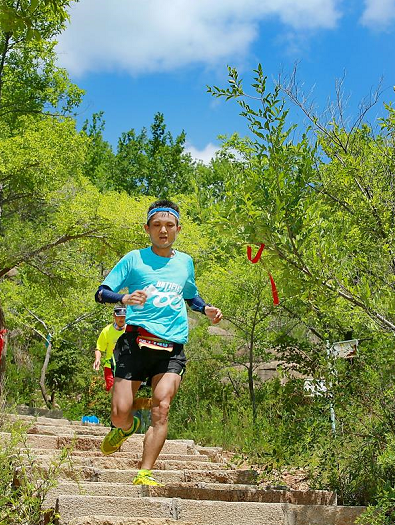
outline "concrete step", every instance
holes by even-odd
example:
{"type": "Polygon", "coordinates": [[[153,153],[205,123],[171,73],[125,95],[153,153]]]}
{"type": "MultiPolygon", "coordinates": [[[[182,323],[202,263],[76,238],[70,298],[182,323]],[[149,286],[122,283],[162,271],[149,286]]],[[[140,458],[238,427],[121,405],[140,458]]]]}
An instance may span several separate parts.
{"type": "MultiPolygon", "coordinates": [[[[157,470],[153,469],[153,475],[158,481],[166,484],[171,483],[204,482],[208,483],[247,484],[253,484],[256,479],[256,472],[249,470],[167,470],[157,470]]],[[[131,483],[131,480],[136,476],[138,469],[121,470],[117,469],[97,469],[93,467],[73,467],[63,466],[60,471],[60,479],[65,480],[69,479],[74,480],[96,482],[121,483],[131,483]]],[[[43,473],[47,473],[47,468],[43,466],[43,473]]]]}
{"type": "Polygon", "coordinates": [[[162,487],[134,486],[130,483],[104,483],[100,482],[92,483],[86,482],[82,483],[62,482],[56,488],[52,489],[46,500],[47,507],[53,507],[58,496],[67,495],[111,496],[115,494],[119,497],[158,497],[200,500],[209,500],[235,502],[239,501],[246,502],[275,503],[291,503],[297,505],[336,505],[336,496],[334,492],[320,491],[302,491],[294,490],[290,491],[271,489],[264,489],[257,486],[238,484],[218,484],[199,482],[201,483],[176,483],[168,484],[162,487]]]}
{"type": "Polygon", "coordinates": [[[60,515],[60,525],[70,525],[71,520],[80,516],[93,515],[104,515],[118,517],[126,516],[131,517],[162,518],[189,521],[196,525],[346,525],[353,525],[365,507],[348,507],[317,505],[294,505],[286,503],[229,502],[217,501],[200,501],[176,498],[145,497],[141,498],[130,497],[82,496],[59,496],[56,510],[60,515]]]}

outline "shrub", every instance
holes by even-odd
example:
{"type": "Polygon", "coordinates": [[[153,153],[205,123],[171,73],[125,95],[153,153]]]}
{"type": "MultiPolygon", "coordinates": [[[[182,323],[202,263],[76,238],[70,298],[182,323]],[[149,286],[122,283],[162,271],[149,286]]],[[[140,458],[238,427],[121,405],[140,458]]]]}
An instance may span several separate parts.
{"type": "Polygon", "coordinates": [[[0,442],[0,525],[47,525],[55,523],[56,517],[53,509],[45,508],[45,499],[51,489],[57,485],[61,468],[69,459],[69,450],[65,448],[60,451],[60,456],[51,460],[45,471],[42,466],[27,447],[26,428],[18,422],[12,424],[9,418],[3,417],[0,423],[0,431],[4,432],[0,442]]]}

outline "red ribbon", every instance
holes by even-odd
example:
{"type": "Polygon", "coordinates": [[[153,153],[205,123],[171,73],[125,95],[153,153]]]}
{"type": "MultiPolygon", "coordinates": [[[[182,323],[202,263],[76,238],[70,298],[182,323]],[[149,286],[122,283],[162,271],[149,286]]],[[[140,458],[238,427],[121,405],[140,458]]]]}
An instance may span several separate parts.
{"type": "MultiPolygon", "coordinates": [[[[253,259],[252,256],[252,251],[251,246],[247,246],[247,256],[249,260],[250,261],[254,264],[258,262],[260,260],[264,247],[265,249],[265,244],[261,243],[257,253],[253,259]]],[[[273,303],[276,307],[279,303],[279,299],[277,290],[275,282],[271,274],[269,272],[269,278],[270,278],[273,301],[273,303]]]]}
{"type": "Polygon", "coordinates": [[[262,253],[263,250],[265,246],[265,244],[261,244],[259,249],[255,257],[253,259],[252,256],[252,250],[250,246],[247,246],[247,256],[250,261],[254,264],[258,262],[260,260],[262,253]]]}
{"type": "Polygon", "coordinates": [[[273,300],[273,303],[275,306],[279,304],[279,299],[277,289],[273,278],[271,274],[269,272],[269,276],[271,284],[273,300]]]}
{"type": "Polygon", "coordinates": [[[1,358],[2,351],[4,347],[4,337],[7,331],[6,329],[2,329],[1,331],[0,329],[0,356],[1,358]]]}

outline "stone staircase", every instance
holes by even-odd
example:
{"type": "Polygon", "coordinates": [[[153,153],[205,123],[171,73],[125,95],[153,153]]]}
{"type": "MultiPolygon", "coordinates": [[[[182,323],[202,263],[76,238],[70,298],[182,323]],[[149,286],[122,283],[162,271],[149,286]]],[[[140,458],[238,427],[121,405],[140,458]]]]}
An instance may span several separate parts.
{"type": "MultiPolygon", "coordinates": [[[[26,422],[29,426],[26,444],[44,473],[52,458],[60,454],[63,447],[71,447],[71,462],[62,467],[58,486],[49,493],[45,502],[46,507],[54,508],[59,516],[59,525],[282,525],[352,525],[365,508],[338,506],[335,494],[323,491],[279,490],[257,486],[255,471],[230,466],[224,458],[220,448],[198,446],[191,440],[167,440],[153,471],[155,478],[166,485],[160,487],[134,486],[130,482],[137,472],[144,436],[137,434],[128,439],[119,451],[110,457],[104,457],[100,451],[100,443],[109,429],[101,425],[83,425],[63,419],[27,416],[13,416],[26,422]]],[[[0,439],[7,439],[7,434],[0,434],[0,439]]]]}

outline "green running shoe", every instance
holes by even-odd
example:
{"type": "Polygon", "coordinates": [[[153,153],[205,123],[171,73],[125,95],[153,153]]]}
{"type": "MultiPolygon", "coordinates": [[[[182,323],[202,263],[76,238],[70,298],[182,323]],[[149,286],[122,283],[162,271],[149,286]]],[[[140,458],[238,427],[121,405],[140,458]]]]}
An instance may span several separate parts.
{"type": "Polygon", "coordinates": [[[140,469],[142,470],[139,470],[135,478],[133,479],[132,484],[135,485],[141,485],[160,486],[164,486],[163,484],[158,482],[153,478],[151,470],[144,469],[140,469]]]}
{"type": "Polygon", "coordinates": [[[101,445],[101,450],[104,455],[109,455],[117,451],[125,440],[138,430],[140,423],[140,418],[134,417],[133,421],[133,425],[129,431],[124,431],[119,428],[112,428],[110,432],[106,435],[101,445]]]}

